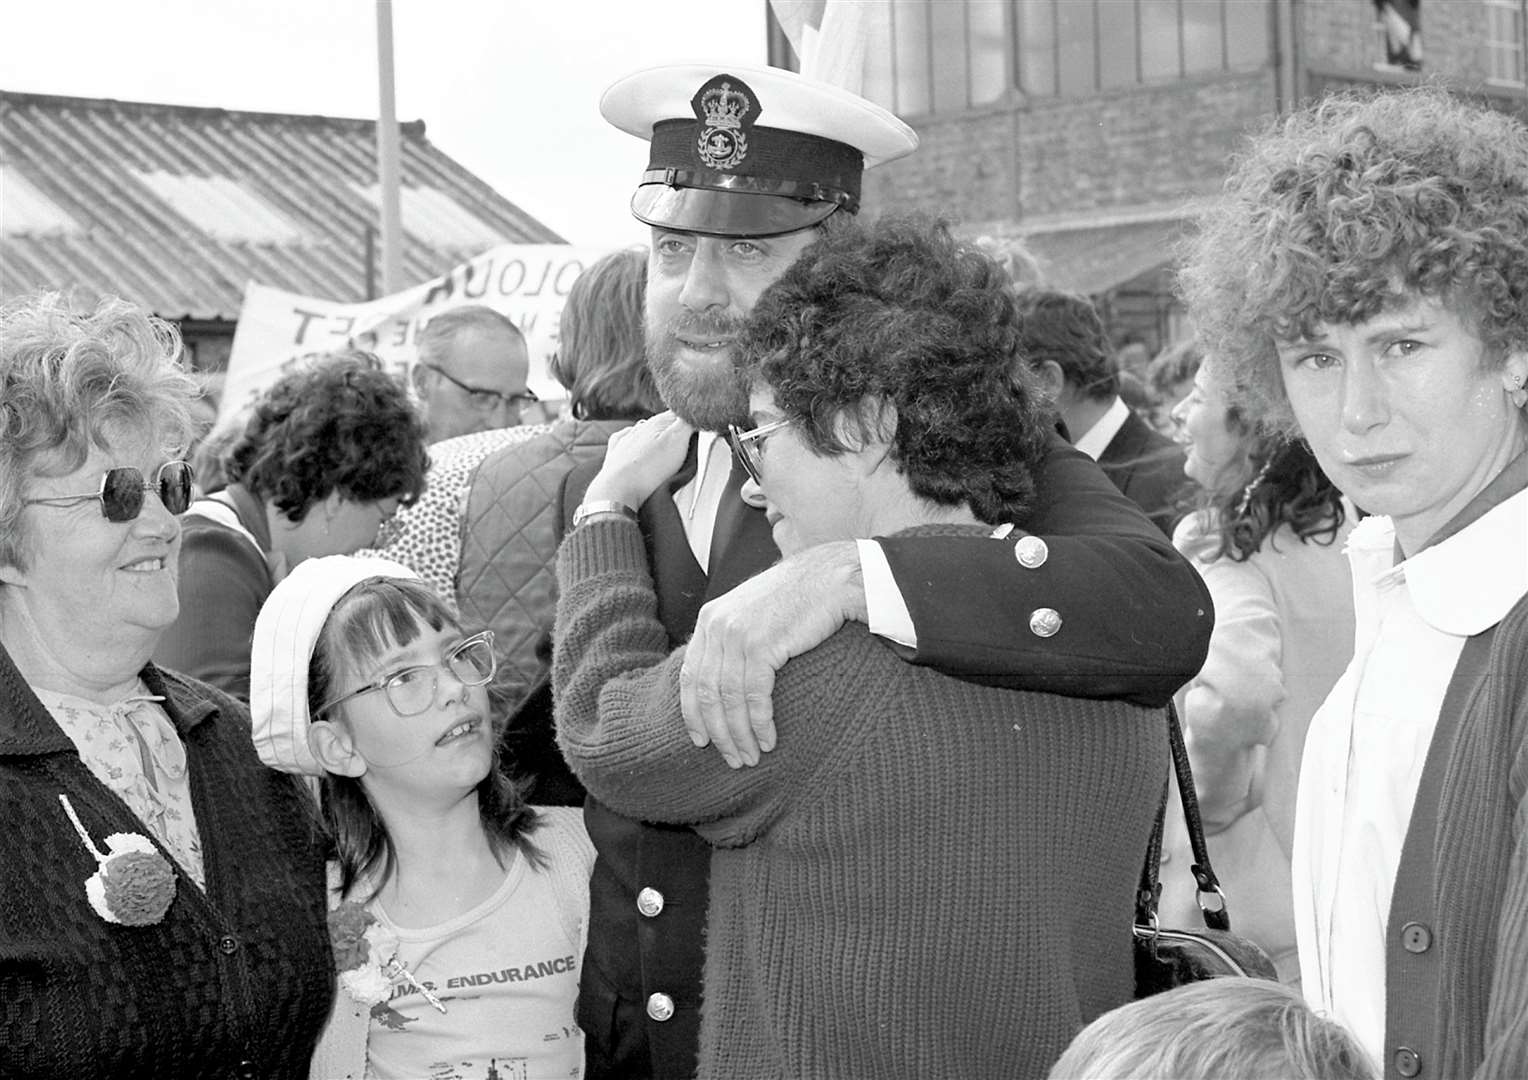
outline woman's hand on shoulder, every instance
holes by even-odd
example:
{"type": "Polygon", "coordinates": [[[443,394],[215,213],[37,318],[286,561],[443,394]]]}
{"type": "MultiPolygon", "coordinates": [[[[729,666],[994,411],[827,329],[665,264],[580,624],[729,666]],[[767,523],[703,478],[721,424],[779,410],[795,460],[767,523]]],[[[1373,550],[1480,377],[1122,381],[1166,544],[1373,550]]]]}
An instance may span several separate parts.
{"type": "Polygon", "coordinates": [[[684,462],[689,442],[696,429],[671,411],[666,411],[611,434],[602,467],[586,491],[585,501],[614,500],[636,509],[665,481],[676,473],[684,462]]]}

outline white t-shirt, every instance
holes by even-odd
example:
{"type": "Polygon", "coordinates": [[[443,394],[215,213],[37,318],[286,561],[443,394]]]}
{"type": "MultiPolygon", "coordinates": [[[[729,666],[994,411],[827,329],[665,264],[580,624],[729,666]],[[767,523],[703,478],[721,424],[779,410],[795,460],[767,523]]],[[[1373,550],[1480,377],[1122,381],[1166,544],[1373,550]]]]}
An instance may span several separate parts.
{"type": "Polygon", "coordinates": [[[539,1080],[582,1076],[584,1037],[573,1018],[583,946],[559,912],[551,874],[533,871],[518,854],[501,886],[484,903],[452,921],[425,929],[401,928],[391,922],[378,902],[369,907],[399,939],[398,957],[439,999],[448,1012],[440,1014],[417,989],[396,985],[391,1000],[372,1009],[367,1050],[367,1075],[383,1080],[539,1080]]]}

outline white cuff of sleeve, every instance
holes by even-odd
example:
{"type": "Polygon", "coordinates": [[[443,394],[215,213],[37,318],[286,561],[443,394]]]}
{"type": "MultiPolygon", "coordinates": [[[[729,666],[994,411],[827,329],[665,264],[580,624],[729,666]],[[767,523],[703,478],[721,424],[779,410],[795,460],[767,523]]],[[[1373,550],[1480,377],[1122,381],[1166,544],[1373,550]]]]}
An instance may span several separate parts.
{"type": "Polygon", "coordinates": [[[872,633],[911,648],[916,648],[916,634],[910,614],[894,578],[884,552],[877,541],[866,539],[856,539],[867,606],[868,626],[872,633]]]}

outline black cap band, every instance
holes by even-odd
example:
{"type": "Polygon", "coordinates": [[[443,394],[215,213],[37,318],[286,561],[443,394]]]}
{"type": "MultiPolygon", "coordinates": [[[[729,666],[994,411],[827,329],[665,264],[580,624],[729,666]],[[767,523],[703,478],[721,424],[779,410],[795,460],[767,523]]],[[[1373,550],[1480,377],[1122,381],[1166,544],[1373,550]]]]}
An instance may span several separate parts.
{"type": "Polygon", "coordinates": [[[776,196],[833,203],[851,213],[858,211],[864,157],[859,150],[844,143],[809,134],[753,124],[747,132],[746,153],[729,155],[736,160],[727,168],[707,168],[697,147],[710,129],[695,119],[682,118],[662,121],[654,125],[649,166],[641,182],[750,194],[776,196]]]}
{"type": "Polygon", "coordinates": [[[772,180],[764,177],[740,176],[699,169],[669,169],[650,169],[641,176],[641,184],[659,183],[672,187],[700,188],[749,194],[767,195],[813,201],[830,202],[852,214],[858,212],[858,198],[850,192],[828,188],[815,181],[772,180]]]}

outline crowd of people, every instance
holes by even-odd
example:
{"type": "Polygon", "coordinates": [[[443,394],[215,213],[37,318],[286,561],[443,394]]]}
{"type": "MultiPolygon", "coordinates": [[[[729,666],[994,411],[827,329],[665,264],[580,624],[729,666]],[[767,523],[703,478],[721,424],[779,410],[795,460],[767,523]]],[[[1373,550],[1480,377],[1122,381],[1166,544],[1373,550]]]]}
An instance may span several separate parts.
{"type": "Polygon", "coordinates": [[[912,129],[859,96],[775,69],[682,65],[635,73],[611,85],[601,111],[651,148],[631,212],[651,229],[651,249],[616,251],[582,271],[566,301],[552,371],[568,395],[559,412],[529,392],[526,340],[499,312],[464,304],[429,321],[406,379],[356,349],[318,357],[279,378],[237,424],[203,442],[175,328],[120,299],[83,311],[56,293],[22,298],[0,311],[0,836],[0,1074],[33,1076],[592,1077],[1515,1078],[1528,1072],[1528,128],[1436,87],[1328,97],[1250,136],[1181,256],[1180,289],[1195,336],[1125,364],[1090,300],[1052,287],[1022,246],[891,206],[859,219],[862,171],[916,150],[912,129]],[[1200,820],[1235,930],[1268,953],[1279,980],[1229,977],[1137,999],[1134,921],[1141,867],[1163,809],[1161,925],[1199,922],[1189,830],[1168,788],[1170,711],[1182,716],[1200,820]]]}

